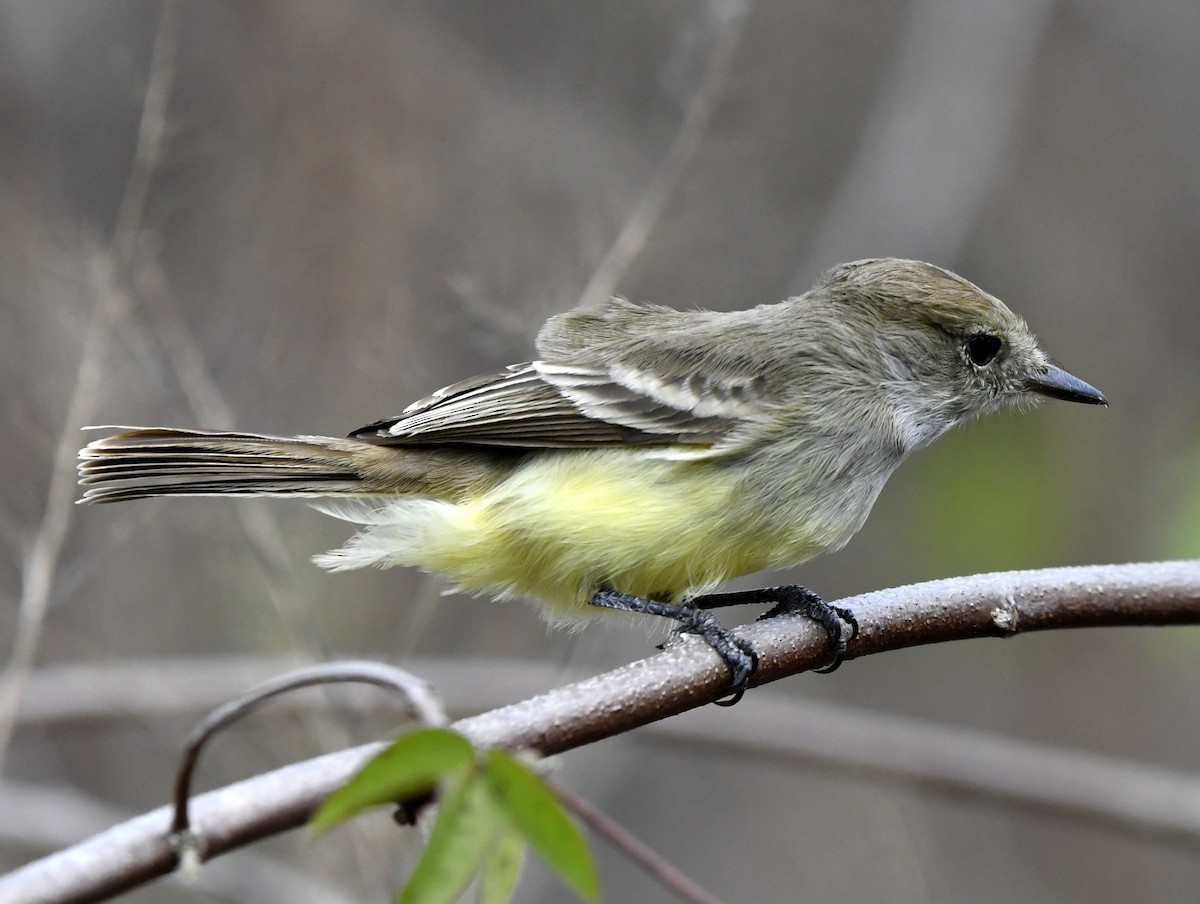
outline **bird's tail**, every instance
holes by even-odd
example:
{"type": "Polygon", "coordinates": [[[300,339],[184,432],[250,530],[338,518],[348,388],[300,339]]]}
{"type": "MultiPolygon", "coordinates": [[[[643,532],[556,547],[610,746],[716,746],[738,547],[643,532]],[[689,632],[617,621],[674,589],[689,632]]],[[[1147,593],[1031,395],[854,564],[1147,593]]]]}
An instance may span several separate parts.
{"type": "Polygon", "coordinates": [[[93,441],[79,452],[79,483],[88,487],[80,502],[104,503],[161,496],[274,496],[312,497],[373,495],[380,490],[363,471],[363,450],[367,444],[315,435],[287,438],[245,433],[159,428],[139,428],[93,441]]]}

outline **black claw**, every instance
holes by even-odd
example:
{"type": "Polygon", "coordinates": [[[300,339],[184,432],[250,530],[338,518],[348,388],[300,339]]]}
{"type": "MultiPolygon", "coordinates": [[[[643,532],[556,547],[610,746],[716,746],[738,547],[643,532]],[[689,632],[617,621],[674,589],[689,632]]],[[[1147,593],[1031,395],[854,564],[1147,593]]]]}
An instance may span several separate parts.
{"type": "Polygon", "coordinates": [[[814,620],[825,629],[833,651],[833,661],[814,672],[827,675],[839,668],[846,656],[848,644],[859,636],[860,628],[857,618],[849,608],[830,605],[803,586],[789,586],[707,595],[693,599],[687,607],[642,598],[607,589],[597,592],[589,602],[596,606],[650,614],[673,619],[680,624],[675,633],[690,633],[699,635],[720,655],[730,670],[731,680],[727,696],[715,702],[723,706],[732,706],[741,699],[758,667],[759,660],[753,645],[735,635],[719,623],[708,610],[727,606],[772,601],[776,604],[760,617],[758,621],[798,612],[814,620]],[[843,628],[849,625],[849,635],[843,628]]]}
{"type": "Polygon", "coordinates": [[[834,645],[834,660],[828,665],[812,671],[817,674],[828,674],[837,670],[844,660],[848,643],[856,639],[859,633],[859,625],[857,619],[852,610],[845,607],[829,605],[818,599],[819,604],[816,608],[824,607],[828,612],[837,617],[827,622],[818,616],[813,616],[825,626],[830,638],[834,645]],[[842,629],[842,623],[848,624],[850,628],[850,634],[847,638],[842,629]]]}
{"type": "Polygon", "coordinates": [[[738,637],[719,623],[711,613],[689,606],[682,606],[645,599],[609,590],[600,590],[588,602],[596,606],[650,614],[673,619],[680,624],[675,633],[689,633],[699,635],[721,656],[731,673],[729,696],[716,701],[720,706],[735,705],[745,693],[750,679],[758,669],[758,654],[751,643],[738,637]]]}
{"type": "Polygon", "coordinates": [[[836,670],[844,661],[848,643],[859,636],[859,624],[852,610],[844,607],[830,605],[806,588],[793,585],[759,591],[764,599],[776,599],[776,605],[756,620],[760,621],[792,613],[801,613],[815,621],[825,629],[834,653],[833,661],[828,665],[812,671],[819,674],[827,674],[836,670]],[[849,625],[850,630],[848,638],[842,625],[849,625]]]}
{"type": "Polygon", "coordinates": [[[683,607],[687,614],[680,618],[679,632],[695,634],[703,638],[723,659],[731,673],[729,689],[732,696],[716,701],[721,706],[732,706],[740,700],[748,686],[748,682],[758,667],[758,655],[752,644],[736,636],[722,625],[708,612],[683,607]]]}
{"type": "Polygon", "coordinates": [[[713,701],[714,705],[725,707],[729,707],[735,705],[741,700],[745,693],[745,687],[731,689],[730,696],[719,698],[713,701]]]}
{"type": "Polygon", "coordinates": [[[752,643],[739,640],[739,645],[744,653],[748,656],[749,662],[748,666],[739,682],[736,677],[737,671],[733,663],[726,661],[735,677],[729,689],[730,695],[713,701],[715,705],[726,707],[733,706],[741,700],[747,690],[749,678],[757,672],[759,665],[759,657],[752,643]]]}
{"type": "Polygon", "coordinates": [[[846,607],[834,606],[830,606],[836,612],[840,619],[851,626],[851,632],[850,636],[847,640],[851,642],[857,638],[860,630],[858,621],[853,611],[846,607]]]}
{"type": "Polygon", "coordinates": [[[829,674],[837,670],[844,660],[847,643],[844,638],[839,638],[837,644],[833,661],[828,665],[812,670],[814,674],[829,674]]]}

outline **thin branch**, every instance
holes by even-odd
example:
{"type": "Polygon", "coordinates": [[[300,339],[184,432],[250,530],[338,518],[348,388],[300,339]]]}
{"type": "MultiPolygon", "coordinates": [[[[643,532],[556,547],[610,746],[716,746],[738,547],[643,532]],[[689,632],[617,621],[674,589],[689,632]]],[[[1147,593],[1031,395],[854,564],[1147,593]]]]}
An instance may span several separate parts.
{"type": "MultiPolygon", "coordinates": [[[[1200,848],[1200,776],[1063,747],[1017,740],[997,734],[838,705],[761,694],[729,713],[702,706],[683,719],[665,720],[644,727],[641,738],[680,745],[688,750],[724,750],[742,759],[771,760],[793,767],[809,765],[914,787],[960,799],[974,799],[1055,818],[1096,824],[1137,837],[1152,837],[1200,848]]],[[[129,718],[140,720],[207,710],[294,664],[290,658],[255,659],[230,657],[188,662],[157,661],[55,668],[34,673],[23,712],[31,723],[46,726],[129,718]]],[[[458,656],[408,659],[409,670],[426,677],[439,691],[452,714],[486,710],[537,693],[562,675],[559,670],[521,660],[464,660],[458,656]]],[[[302,709],[311,713],[318,700],[298,697],[282,701],[266,715],[278,717],[302,709]]],[[[383,707],[377,695],[338,702],[340,707],[383,707]]],[[[0,837],[12,829],[0,811],[0,837]]]]}
{"type": "Polygon", "coordinates": [[[863,776],[910,788],[914,787],[959,801],[968,800],[1091,827],[1100,827],[1143,840],[1150,839],[1200,851],[1200,775],[968,729],[811,701],[797,702],[762,695],[751,707],[739,706],[724,718],[710,707],[689,713],[686,719],[668,720],[652,726],[652,736],[694,751],[698,742],[744,757],[748,755],[795,767],[806,762],[855,777],[863,776]]]}
{"type": "MultiPolygon", "coordinates": [[[[204,354],[180,309],[160,262],[154,254],[146,253],[138,256],[137,284],[143,304],[154,316],[154,333],[194,415],[201,424],[214,427],[233,427],[234,413],[213,375],[204,354]]],[[[295,648],[311,647],[322,653],[323,645],[312,629],[312,619],[304,617],[315,607],[305,605],[308,586],[296,577],[297,571],[276,514],[268,506],[240,505],[234,508],[243,535],[267,576],[264,586],[281,625],[295,648]]]]}
{"type": "Polygon", "coordinates": [[[172,834],[190,833],[189,803],[191,798],[191,781],[203,748],[215,734],[254,710],[270,699],[302,688],[342,683],[370,684],[397,692],[403,696],[414,719],[424,726],[442,726],[449,722],[443,707],[425,682],[406,670],[393,666],[363,661],[342,661],[304,666],[279,675],[236,696],[211,712],[193,729],[185,748],[174,786],[172,834]]]}
{"type": "Polygon", "coordinates": [[[588,801],[569,788],[557,783],[551,783],[551,788],[567,807],[608,843],[639,866],[652,877],[677,897],[692,904],[723,904],[713,896],[651,848],[618,823],[596,808],[588,801]]]}
{"type": "Polygon", "coordinates": [[[810,240],[791,287],[798,292],[809,288],[815,275],[836,262],[884,253],[953,263],[966,242],[985,202],[1003,174],[1004,153],[1019,139],[1021,100],[1034,76],[1038,47],[1054,20],[1055,0],[1021,0],[1000,4],[963,5],[955,0],[918,0],[907,4],[896,50],[882,78],[859,141],[815,235],[810,240]]]}
{"type": "Polygon", "coordinates": [[[109,249],[98,262],[94,281],[99,293],[81,353],[74,387],[58,438],[42,521],[26,557],[18,619],[11,653],[0,679],[0,771],[25,684],[40,645],[42,629],[67,528],[75,490],[74,464],[78,431],[94,406],[113,326],[131,304],[118,274],[128,269],[140,232],[149,185],[157,168],[172,77],[175,46],[175,5],[168,3],[164,8],[154,47],[140,123],[134,162],[126,185],[109,249]]]}
{"type": "MultiPolygon", "coordinates": [[[[847,659],[920,644],[1073,627],[1200,624],[1200,560],[1003,573],[939,581],[871,593],[838,601],[856,612],[861,629],[847,659]]],[[[568,750],[712,702],[724,692],[726,672],[715,653],[700,641],[689,639],[646,660],[453,724],[477,745],[532,749],[547,754],[568,750]]],[[[71,849],[33,863],[0,880],[0,896],[16,902],[79,902],[100,900],[169,872],[177,862],[167,840],[171,812],[165,807],[107,831],[71,849]]],[[[303,823],[322,799],[351,776],[382,744],[369,744],[295,764],[196,798],[192,803],[196,824],[202,828],[209,857],[303,823]]],[[[755,643],[760,655],[759,684],[823,665],[828,656],[821,631],[805,619],[786,617],[747,626],[741,635],[755,643]]],[[[1191,826],[1191,839],[1200,838],[1200,826],[1191,826]]],[[[755,707],[754,695],[739,706],[755,707]]]]}
{"type": "Polygon", "coordinates": [[[749,0],[714,0],[705,12],[717,20],[715,39],[699,84],[687,102],[681,124],[667,151],[636,205],[580,295],[578,306],[582,308],[599,306],[612,295],[620,279],[628,270],[642,249],[666,206],[671,194],[698,147],[726,84],[751,6],[749,0]]]}
{"type": "MultiPolygon", "coordinates": [[[[72,788],[50,787],[14,781],[0,781],[0,800],[5,801],[0,817],[0,839],[19,849],[50,848],[68,845],[83,835],[95,832],[129,817],[127,812],[72,788]]],[[[180,900],[193,900],[200,891],[222,901],[302,901],[306,904],[349,904],[363,899],[300,868],[286,864],[277,859],[252,852],[242,852],[234,869],[205,870],[194,876],[171,875],[163,878],[182,893],[186,886],[188,894],[180,900]]]]}
{"type": "MultiPolygon", "coordinates": [[[[189,717],[215,708],[244,692],[246,688],[269,680],[297,666],[320,664],[316,661],[299,663],[293,655],[247,656],[232,655],[173,659],[129,659],[44,667],[34,671],[18,717],[19,724],[50,728],[129,720],[140,722],[168,717],[189,717]]],[[[452,713],[465,714],[494,708],[540,692],[566,679],[561,668],[531,661],[458,656],[404,657],[405,669],[428,680],[452,713]]],[[[323,698],[313,695],[280,699],[264,717],[335,707],[367,713],[393,709],[379,695],[365,693],[323,698]]]]}
{"type": "MultiPolygon", "coordinates": [[[[205,426],[232,427],[235,413],[220,387],[190,325],[184,317],[158,255],[158,248],[145,241],[139,248],[134,275],[140,303],[151,316],[153,331],[197,421],[205,426]]],[[[318,608],[311,603],[312,586],[299,577],[303,570],[297,568],[276,511],[267,506],[247,504],[232,506],[248,551],[253,554],[263,574],[262,585],[290,649],[311,650],[313,655],[328,659],[328,644],[312,614],[318,608]]],[[[306,725],[318,743],[329,750],[351,743],[346,724],[323,719],[306,725]]],[[[353,847],[353,856],[363,856],[363,846],[353,847]]],[[[362,831],[358,823],[348,829],[356,834],[362,831]]],[[[295,667],[294,661],[285,668],[295,667]]]]}
{"type": "Polygon", "coordinates": [[[115,260],[127,268],[132,263],[140,237],[150,190],[159,165],[166,128],[166,113],[174,77],[178,16],[178,8],[176,2],[168,2],[163,6],[153,49],[132,167],[121,198],[109,251],[115,260]]]}

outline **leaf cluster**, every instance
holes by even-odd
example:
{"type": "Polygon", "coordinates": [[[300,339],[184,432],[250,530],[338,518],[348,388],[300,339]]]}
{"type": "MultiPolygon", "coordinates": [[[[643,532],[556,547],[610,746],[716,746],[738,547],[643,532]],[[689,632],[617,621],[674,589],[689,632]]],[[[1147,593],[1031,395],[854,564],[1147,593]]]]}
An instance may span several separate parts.
{"type": "Polygon", "coordinates": [[[481,904],[505,904],[512,899],[526,850],[531,847],[557,876],[581,898],[593,902],[600,892],[592,856],[581,833],[568,816],[557,796],[529,766],[507,751],[496,749],[477,751],[463,735],[444,729],[424,729],[406,734],[366,763],[348,783],[330,795],[313,816],[310,827],[321,832],[368,808],[436,796],[440,805],[422,857],[397,899],[398,904],[453,904],[477,875],[481,904]]]}

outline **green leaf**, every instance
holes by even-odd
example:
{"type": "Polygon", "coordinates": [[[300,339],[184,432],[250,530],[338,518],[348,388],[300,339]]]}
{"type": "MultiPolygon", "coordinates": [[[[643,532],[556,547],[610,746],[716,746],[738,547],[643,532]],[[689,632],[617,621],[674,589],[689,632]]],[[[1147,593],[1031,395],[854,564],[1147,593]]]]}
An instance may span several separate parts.
{"type": "Polygon", "coordinates": [[[417,866],[397,900],[397,904],[454,904],[483,863],[492,839],[507,827],[491,796],[489,787],[482,775],[474,770],[464,770],[447,785],[427,845],[417,866]]]}
{"type": "Polygon", "coordinates": [[[375,805],[398,802],[432,791],[438,782],[471,761],[474,755],[471,744],[459,734],[442,729],[424,729],[404,735],[365,764],[360,771],[343,786],[329,795],[312,817],[309,827],[316,832],[323,831],[362,810],[375,805]]]}
{"type": "Polygon", "coordinates": [[[506,826],[494,840],[481,869],[479,887],[481,904],[507,904],[512,899],[519,877],[525,854],[526,844],[522,836],[514,830],[506,826]]]}
{"type": "Polygon", "coordinates": [[[592,902],[599,897],[599,885],[592,856],[582,835],[568,816],[559,800],[534,772],[505,751],[489,750],[486,754],[484,772],[496,801],[500,808],[529,844],[566,885],[582,898],[592,902]]]}

